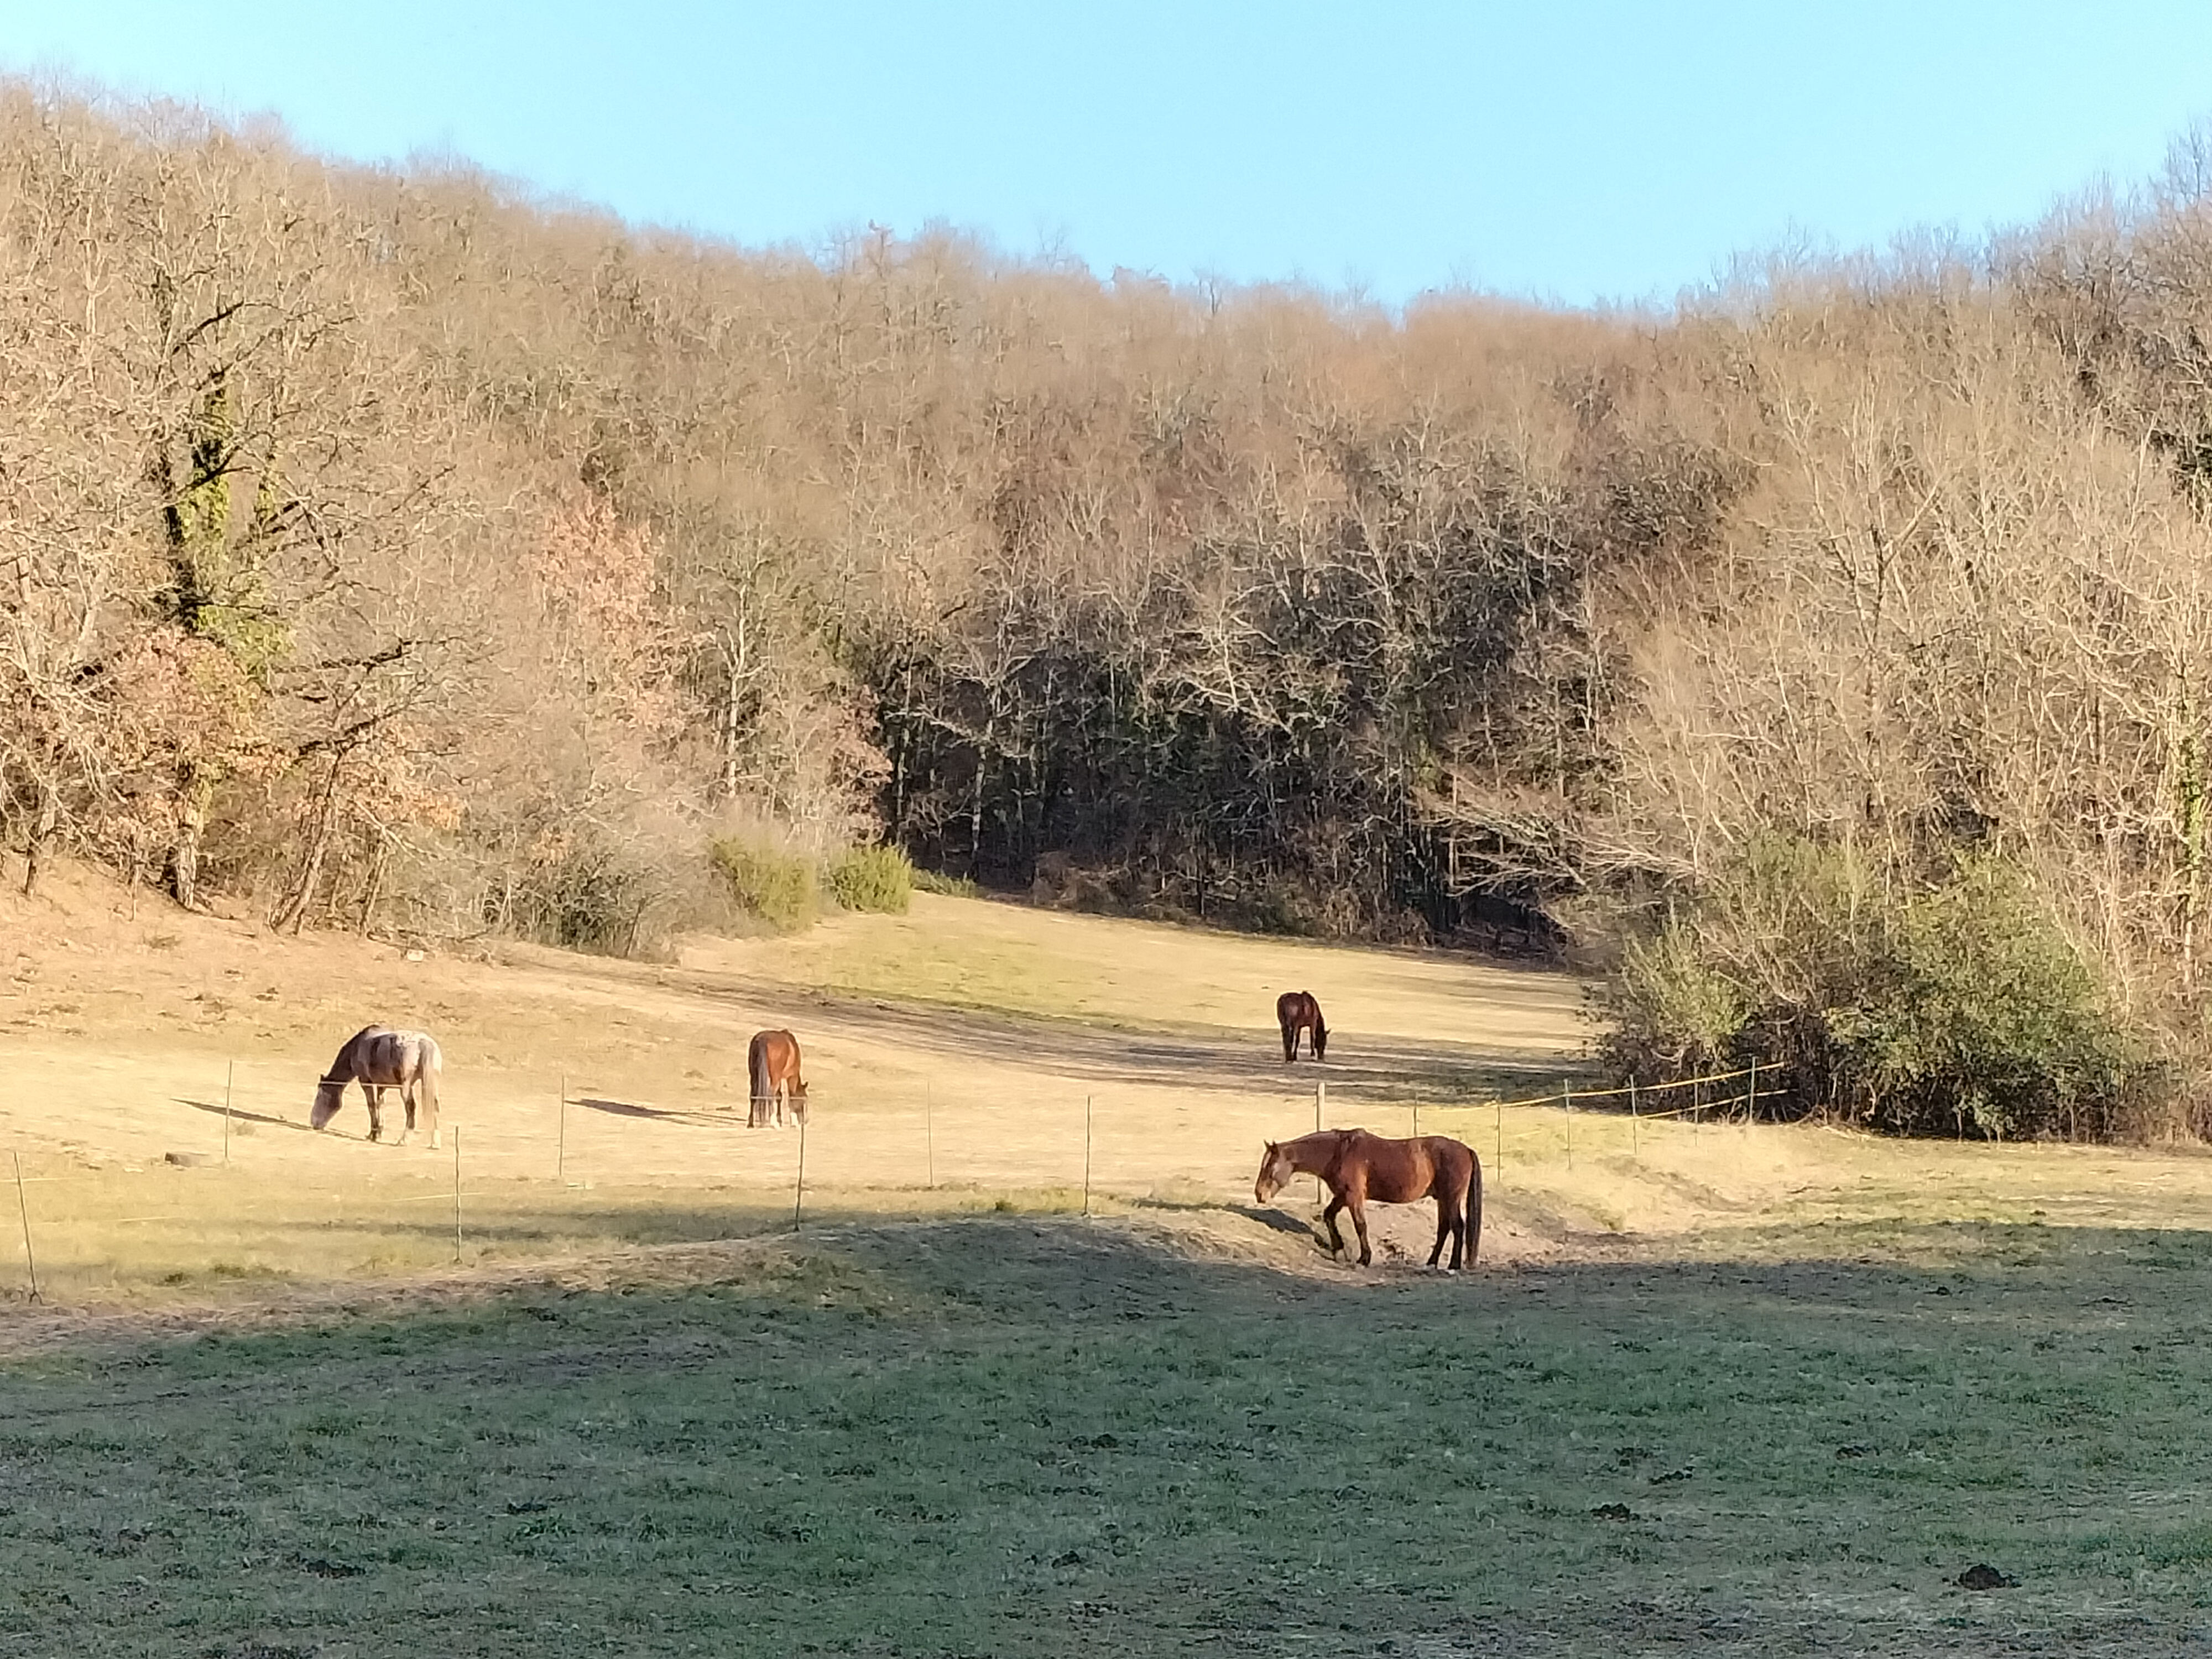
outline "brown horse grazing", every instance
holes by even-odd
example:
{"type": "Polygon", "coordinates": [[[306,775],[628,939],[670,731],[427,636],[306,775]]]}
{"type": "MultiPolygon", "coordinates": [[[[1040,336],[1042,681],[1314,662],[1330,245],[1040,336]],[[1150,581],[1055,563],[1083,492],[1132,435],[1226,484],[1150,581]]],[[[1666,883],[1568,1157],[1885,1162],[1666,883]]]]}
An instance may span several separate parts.
{"type": "Polygon", "coordinates": [[[1314,1060],[1324,1060],[1328,1033],[1317,1000],[1309,991],[1286,992],[1278,998],[1276,1012],[1283,1042],[1285,1064],[1293,1062],[1297,1057],[1299,1033],[1310,1030],[1314,1060]]]}
{"type": "Polygon", "coordinates": [[[1472,1149],[1456,1139],[1434,1135],[1395,1140],[1355,1128],[1320,1132],[1281,1143],[1268,1142],[1255,1184],[1255,1200],[1264,1206],[1297,1173],[1316,1174],[1329,1187],[1333,1197],[1325,1212],[1334,1256],[1345,1249],[1335,1216],[1348,1206],[1360,1242],[1359,1265],[1372,1264],[1364,1212],[1364,1202],[1408,1203],[1435,1198],[1438,1212],[1437,1241],[1426,1265],[1436,1267],[1448,1236],[1453,1243],[1448,1272],[1474,1264],[1481,1224],[1481,1180],[1479,1159],[1472,1149]]]}
{"type": "Polygon", "coordinates": [[[807,1118],[806,1085],[800,1076],[800,1049],[796,1038],[787,1029],[758,1032],[750,1042],[748,1065],[751,1094],[747,1127],[770,1127],[772,1112],[775,1127],[782,1127],[787,1104],[793,1121],[803,1124],[807,1118]]]}
{"type": "Polygon", "coordinates": [[[424,1032],[397,1030],[372,1024],[347,1041],[319,1084],[311,1115],[311,1127],[321,1131],[342,1107],[347,1085],[358,1082],[368,1102],[371,1141],[380,1140],[381,1094],[386,1087],[399,1087],[405,1109],[405,1126],[398,1142],[403,1145],[416,1126],[419,1095],[422,1121],[433,1147],[440,1146],[439,1099],[442,1059],[438,1043],[424,1032]]]}

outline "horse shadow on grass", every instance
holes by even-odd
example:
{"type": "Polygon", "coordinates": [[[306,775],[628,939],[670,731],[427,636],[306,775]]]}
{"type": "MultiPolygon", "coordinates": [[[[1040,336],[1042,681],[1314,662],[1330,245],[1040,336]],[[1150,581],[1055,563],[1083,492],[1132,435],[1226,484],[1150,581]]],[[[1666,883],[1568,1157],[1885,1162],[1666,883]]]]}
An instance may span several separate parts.
{"type": "Polygon", "coordinates": [[[581,1097],[570,1099],[569,1104],[619,1117],[712,1127],[743,1127],[744,1117],[733,1109],[707,1110],[665,1109],[601,1097],[581,1097]]]}
{"type": "Polygon", "coordinates": [[[218,1117],[227,1116],[238,1122],[284,1128],[307,1133],[318,1133],[306,1122],[272,1115],[180,1097],[172,1097],[173,1103],[218,1117]]]}

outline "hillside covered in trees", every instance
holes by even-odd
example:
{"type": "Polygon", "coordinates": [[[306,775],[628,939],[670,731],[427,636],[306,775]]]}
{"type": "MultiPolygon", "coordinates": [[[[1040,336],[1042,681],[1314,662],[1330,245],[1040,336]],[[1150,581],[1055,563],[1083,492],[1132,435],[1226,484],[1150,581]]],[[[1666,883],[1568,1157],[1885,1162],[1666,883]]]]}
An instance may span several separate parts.
{"type": "Polygon", "coordinates": [[[1790,1107],[1944,1133],[2103,1134],[2194,1126],[2208,1042],[2203,973],[2212,649],[2212,164],[2190,144],[2140,200],[2086,202],[1986,246],[1926,243],[1872,259],[1770,264],[1658,316],[1571,314],[1445,295],[1391,314],[1293,289],[1200,290],[1000,258],[954,237],[860,236],[822,254],[737,250],[557,210],[465,172],[346,170],[186,112],[96,107],[15,86],[0,95],[0,812],[28,883],[63,848],[192,902],[221,890],[271,921],[633,948],[718,902],[707,844],[734,827],[815,854],[880,838],[983,884],[1241,925],[1372,937],[1579,946],[1611,969],[1613,1057],[1649,1074],[1758,1055],[1789,1081],[1790,1107]]]}

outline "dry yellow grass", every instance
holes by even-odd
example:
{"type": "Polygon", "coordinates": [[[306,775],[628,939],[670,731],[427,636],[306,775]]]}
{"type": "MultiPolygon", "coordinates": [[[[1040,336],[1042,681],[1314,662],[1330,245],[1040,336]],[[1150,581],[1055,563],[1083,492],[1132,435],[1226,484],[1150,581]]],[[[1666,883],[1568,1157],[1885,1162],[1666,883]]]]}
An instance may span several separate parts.
{"type": "MultiPolygon", "coordinates": [[[[386,1278],[450,1267],[454,1259],[453,1152],[369,1146],[357,1102],[325,1135],[304,1128],[313,1082],[345,1035],[370,1018],[428,1026],[447,1048],[448,1121],[459,1133],[463,1263],[516,1263],[788,1224],[800,1137],[742,1128],[743,1048],[752,1029],[787,1024],[802,1034],[817,1110],[805,1139],[806,1209],[819,1218],[1081,1204],[1088,1115],[1093,1207],[1142,1207],[1220,1234],[1265,1237],[1246,1207],[1261,1142],[1310,1127],[1322,1079],[1330,1122],[1459,1133],[1490,1166],[1486,1262],[1624,1250],[1701,1254],[1748,1230],[1820,1254],[1818,1227],[1880,1218],[2029,1220],[2104,1225],[2203,1224],[2212,1213],[2212,1163],[2191,1153],[1875,1141],[1822,1128],[1642,1123],[1613,1114],[1479,1103],[1539,1091],[1574,1072],[1584,1036],[1577,988],[1565,976],[1447,958],[1240,937],[921,895],[908,916],[837,916],[797,940],[693,941],[672,964],[634,964],[509,945],[410,962],[398,948],[340,935],[280,939],[241,921],[191,915],[73,874],[38,901],[6,900],[0,1010],[0,1146],[18,1153],[46,1294],[65,1304],[268,1295],[276,1284],[386,1278]],[[1295,987],[1322,995],[1335,1031],[1328,1065],[1283,1066],[1270,1019],[1274,994],[1295,987]],[[228,1089],[228,1164],[173,1168],[169,1152],[222,1158],[228,1089]]],[[[1424,1209],[1377,1212],[1383,1256],[1426,1253],[1430,1217],[1424,1209]]],[[[15,1217],[0,1230],[0,1273],[20,1295],[27,1281],[15,1217]]]]}

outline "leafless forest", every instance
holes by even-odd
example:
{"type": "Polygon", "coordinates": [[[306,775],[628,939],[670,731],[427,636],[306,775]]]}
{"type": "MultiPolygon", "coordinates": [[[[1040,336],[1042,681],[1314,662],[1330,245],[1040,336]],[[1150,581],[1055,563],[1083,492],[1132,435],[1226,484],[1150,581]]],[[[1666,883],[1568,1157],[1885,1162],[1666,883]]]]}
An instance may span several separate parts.
{"type": "Polygon", "coordinates": [[[1922,244],[1865,260],[1766,264],[1658,316],[1566,313],[1446,295],[1392,315],[1293,289],[1200,290],[1005,258],[956,238],[856,237],[822,254],[735,250],[554,208],[465,172],[345,170],[190,112],[101,106],[13,85],[0,96],[0,810],[27,883],[62,848],[195,903],[220,892],[283,926],[524,935],[626,950],[717,902],[705,844],[732,825],[811,853],[884,837],[927,866],[1058,897],[1292,931],[1584,951],[1611,967],[1614,1058],[1649,1072],[1759,1056],[1804,1109],[1942,1133],[2104,1134],[2193,1128],[2208,1042],[2203,954],[2212,670],[2212,160],[2191,143],[2137,195],[2078,203],[1992,244],[1922,244]]]}

